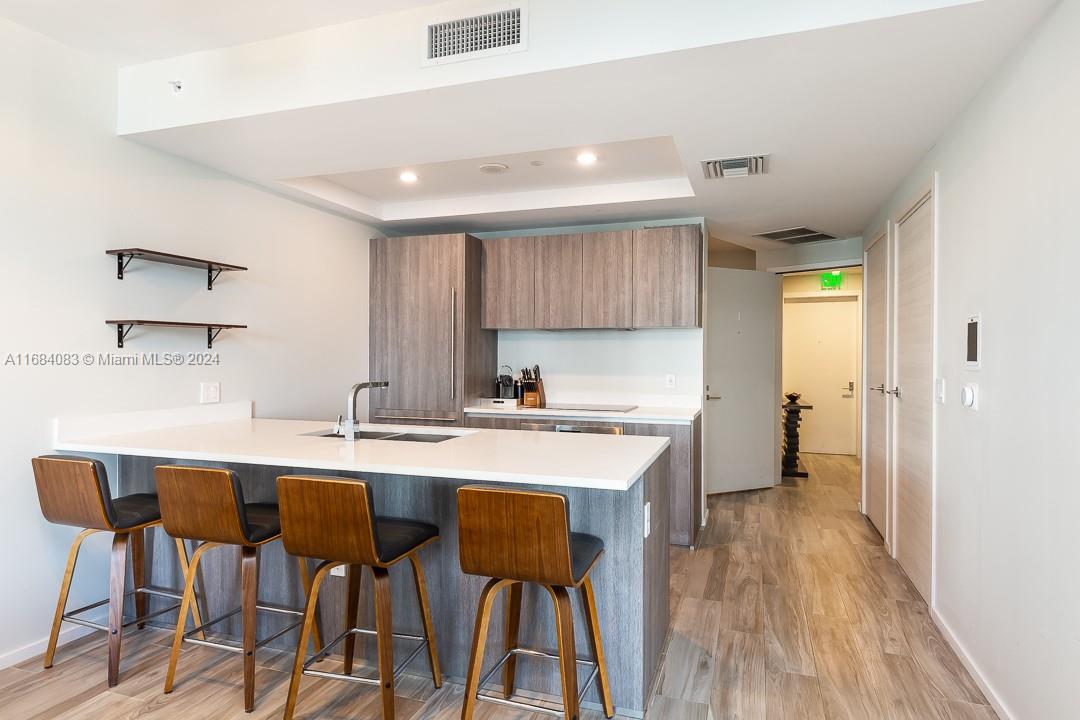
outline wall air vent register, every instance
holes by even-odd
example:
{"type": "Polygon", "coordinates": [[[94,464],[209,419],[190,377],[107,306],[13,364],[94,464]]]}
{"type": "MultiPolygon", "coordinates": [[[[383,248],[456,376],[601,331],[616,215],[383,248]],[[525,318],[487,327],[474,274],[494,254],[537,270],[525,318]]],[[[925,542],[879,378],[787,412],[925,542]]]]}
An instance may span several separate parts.
{"type": "Polygon", "coordinates": [[[527,7],[521,3],[515,3],[516,6],[467,17],[450,19],[428,24],[426,28],[424,65],[433,65],[508,53],[526,49],[527,7]]]}

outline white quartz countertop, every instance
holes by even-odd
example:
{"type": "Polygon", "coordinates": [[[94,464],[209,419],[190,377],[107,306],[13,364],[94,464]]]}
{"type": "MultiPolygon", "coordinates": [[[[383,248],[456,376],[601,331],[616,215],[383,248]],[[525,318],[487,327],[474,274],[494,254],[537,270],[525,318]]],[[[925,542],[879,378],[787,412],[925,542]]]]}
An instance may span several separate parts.
{"type": "Polygon", "coordinates": [[[528,432],[500,430],[379,425],[363,425],[363,430],[453,434],[457,437],[438,443],[368,440],[349,441],[311,434],[331,429],[331,422],[244,418],[135,431],[113,431],[98,435],[84,429],[77,438],[59,436],[54,447],[61,451],[140,456],[291,467],[325,471],[342,471],[437,477],[488,482],[517,483],[625,491],[637,481],[669,444],[668,438],[528,432]]]}
{"type": "Polygon", "coordinates": [[[620,412],[589,410],[577,410],[542,408],[491,408],[472,406],[464,408],[465,415],[484,416],[513,416],[540,420],[544,418],[573,418],[593,420],[607,420],[624,423],[689,424],[699,416],[701,412],[699,408],[661,407],[639,407],[627,412],[620,412]]]}

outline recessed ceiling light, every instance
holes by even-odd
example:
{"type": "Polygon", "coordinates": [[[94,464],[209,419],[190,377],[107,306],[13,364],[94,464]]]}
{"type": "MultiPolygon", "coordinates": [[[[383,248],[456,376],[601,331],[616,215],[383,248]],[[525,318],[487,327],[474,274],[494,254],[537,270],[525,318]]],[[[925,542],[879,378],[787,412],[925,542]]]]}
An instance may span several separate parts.
{"type": "Polygon", "coordinates": [[[540,167],[544,165],[544,161],[540,160],[534,160],[530,162],[530,165],[534,167],[540,167]]]}
{"type": "Polygon", "coordinates": [[[480,165],[479,169],[482,173],[489,174],[500,174],[505,172],[510,169],[508,165],[504,163],[493,162],[491,163],[485,163],[480,165]]]}
{"type": "Polygon", "coordinates": [[[597,162],[597,158],[596,154],[590,151],[583,151],[577,155],[577,161],[580,165],[587,166],[593,165],[597,162]]]}
{"type": "Polygon", "coordinates": [[[418,176],[415,172],[411,171],[404,171],[400,173],[399,178],[401,182],[408,184],[416,183],[418,180],[418,176]]]}

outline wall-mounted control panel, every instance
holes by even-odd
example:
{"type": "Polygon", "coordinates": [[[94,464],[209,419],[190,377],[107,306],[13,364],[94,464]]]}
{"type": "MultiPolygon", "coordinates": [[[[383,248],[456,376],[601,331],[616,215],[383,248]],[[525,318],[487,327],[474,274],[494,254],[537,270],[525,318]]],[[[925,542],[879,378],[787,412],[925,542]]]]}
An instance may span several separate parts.
{"type": "Polygon", "coordinates": [[[965,364],[968,369],[979,369],[981,365],[982,353],[982,322],[981,315],[974,315],[967,318],[966,328],[965,349],[966,353],[965,364]]]}

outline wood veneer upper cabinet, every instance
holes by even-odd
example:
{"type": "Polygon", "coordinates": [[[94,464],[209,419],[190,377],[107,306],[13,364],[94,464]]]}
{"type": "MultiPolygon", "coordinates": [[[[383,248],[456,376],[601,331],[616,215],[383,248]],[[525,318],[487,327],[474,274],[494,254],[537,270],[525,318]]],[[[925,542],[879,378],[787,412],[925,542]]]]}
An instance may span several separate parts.
{"type": "Polygon", "coordinates": [[[542,236],[535,239],[535,327],[543,329],[573,329],[582,328],[582,234],[542,236]]]}
{"type": "Polygon", "coordinates": [[[633,231],[628,231],[590,233],[582,236],[582,273],[583,279],[581,328],[629,328],[633,326],[633,231]]]}
{"type": "Polygon", "coordinates": [[[535,238],[529,237],[491,238],[482,241],[482,274],[483,282],[481,327],[488,329],[527,329],[535,327],[534,304],[534,280],[535,238]]]}
{"type": "Polygon", "coordinates": [[[369,390],[369,419],[373,422],[416,422],[462,425],[464,405],[487,393],[491,374],[496,364],[496,333],[480,329],[482,251],[479,239],[462,234],[376,239],[371,242],[370,379],[389,382],[389,387],[369,390]]]}
{"type": "Polygon", "coordinates": [[[701,327],[700,301],[702,280],[702,238],[700,226],[696,225],[635,229],[633,236],[633,326],[637,328],[660,327],[701,327]]]}

